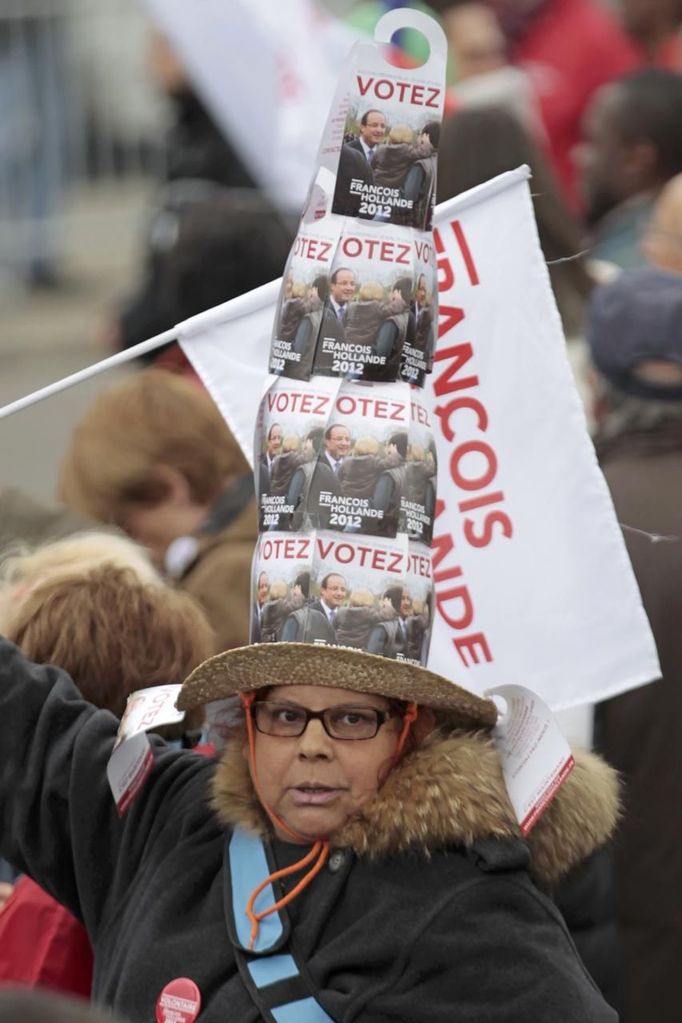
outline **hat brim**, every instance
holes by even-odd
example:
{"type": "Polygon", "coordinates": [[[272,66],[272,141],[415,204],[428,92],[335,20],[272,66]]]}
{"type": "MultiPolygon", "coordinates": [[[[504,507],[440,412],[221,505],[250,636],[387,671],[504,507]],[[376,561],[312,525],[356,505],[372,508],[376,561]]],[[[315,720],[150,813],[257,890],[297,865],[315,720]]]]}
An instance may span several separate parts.
{"type": "Polygon", "coordinates": [[[346,647],[287,642],[276,642],[239,647],[211,657],[196,668],[185,681],[177,701],[177,708],[185,711],[244,692],[253,691],[272,686],[297,685],[316,685],[374,694],[453,712],[465,727],[491,728],[496,722],[498,711],[493,701],[480,697],[435,673],[404,661],[395,660],[346,647]]]}

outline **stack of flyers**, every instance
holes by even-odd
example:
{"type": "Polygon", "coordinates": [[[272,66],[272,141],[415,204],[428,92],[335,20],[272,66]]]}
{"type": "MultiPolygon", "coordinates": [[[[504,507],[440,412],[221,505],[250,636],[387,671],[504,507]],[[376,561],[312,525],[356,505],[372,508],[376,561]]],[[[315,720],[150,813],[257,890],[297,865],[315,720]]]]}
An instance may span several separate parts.
{"type": "Polygon", "coordinates": [[[272,334],[268,382],[257,417],[255,455],[260,537],[253,564],[251,643],[283,641],[345,646],[425,666],[433,619],[433,587],[430,549],[436,506],[437,452],[421,390],[432,366],[437,324],[437,263],[431,228],[447,51],[444,32],[430,16],[411,9],[393,9],[378,20],[374,40],[355,44],[341,77],[322,138],[317,168],[285,270],[272,334]],[[429,45],[429,57],[420,67],[396,67],[388,56],[393,34],[406,27],[423,33],[429,45]]]}

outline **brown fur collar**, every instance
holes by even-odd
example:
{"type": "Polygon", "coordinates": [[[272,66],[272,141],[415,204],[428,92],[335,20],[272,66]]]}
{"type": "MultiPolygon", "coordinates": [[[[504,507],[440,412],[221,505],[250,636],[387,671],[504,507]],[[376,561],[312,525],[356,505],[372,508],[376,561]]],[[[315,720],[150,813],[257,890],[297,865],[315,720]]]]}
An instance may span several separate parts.
{"type": "MultiPolygon", "coordinates": [[[[520,833],[503,781],[498,755],[487,733],[456,732],[446,736],[436,734],[394,768],[378,794],[332,838],[332,846],[350,847],[359,855],[374,857],[413,851],[428,856],[439,848],[490,838],[519,837],[520,833]]],[[[618,818],[618,786],[616,773],[594,754],[575,752],[576,765],[564,784],[528,837],[532,871],[542,880],[554,882],[609,839],[618,818]]],[[[265,837],[272,831],[255,795],[240,741],[233,739],[219,764],[214,778],[213,805],[221,821],[265,837]]]]}

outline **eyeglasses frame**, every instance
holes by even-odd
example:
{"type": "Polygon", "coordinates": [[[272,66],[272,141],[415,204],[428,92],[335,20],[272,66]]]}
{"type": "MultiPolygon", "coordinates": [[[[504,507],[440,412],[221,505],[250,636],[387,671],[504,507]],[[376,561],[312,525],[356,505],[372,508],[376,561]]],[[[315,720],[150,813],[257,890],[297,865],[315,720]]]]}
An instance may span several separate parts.
{"type": "Polygon", "coordinates": [[[391,718],[397,716],[397,711],[393,709],[383,711],[373,707],[356,707],[352,704],[342,704],[325,708],[319,711],[313,711],[301,706],[282,703],[275,701],[262,700],[253,702],[248,709],[257,731],[274,738],[299,738],[304,735],[311,720],[319,720],[325,732],[333,741],[347,742],[367,741],[376,737],[381,727],[391,718]],[[323,717],[327,712],[341,709],[371,710],[377,717],[376,730],[373,735],[354,738],[343,738],[331,734],[323,717]],[[304,712],[306,716],[302,730],[297,735],[277,735],[273,733],[265,732],[259,727],[256,710],[257,706],[267,704],[304,712]]]}

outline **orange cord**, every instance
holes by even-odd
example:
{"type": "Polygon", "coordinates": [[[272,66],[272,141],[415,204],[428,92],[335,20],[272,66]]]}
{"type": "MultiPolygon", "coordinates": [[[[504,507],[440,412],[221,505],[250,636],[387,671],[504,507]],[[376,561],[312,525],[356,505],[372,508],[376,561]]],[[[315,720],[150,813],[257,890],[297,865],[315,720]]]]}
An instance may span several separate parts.
{"type": "Polygon", "coordinates": [[[412,724],[417,718],[419,712],[417,702],[410,702],[403,717],[403,723],[394,758],[394,765],[398,761],[401,756],[406,741],[412,724]]]}
{"type": "Polygon", "coordinates": [[[285,906],[294,899],[305,889],[324,866],[329,853],[329,842],[319,840],[312,847],[309,853],[302,859],[290,866],[279,870],[268,876],[252,893],[248,901],[245,912],[252,924],[249,944],[249,948],[253,949],[258,936],[259,924],[264,918],[285,906]],[[258,896],[269,883],[292,874],[306,866],[316,857],[318,858],[311,868],[287,895],[278,900],[274,904],[259,912],[254,911],[254,903],[258,896]]]}

